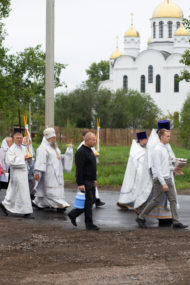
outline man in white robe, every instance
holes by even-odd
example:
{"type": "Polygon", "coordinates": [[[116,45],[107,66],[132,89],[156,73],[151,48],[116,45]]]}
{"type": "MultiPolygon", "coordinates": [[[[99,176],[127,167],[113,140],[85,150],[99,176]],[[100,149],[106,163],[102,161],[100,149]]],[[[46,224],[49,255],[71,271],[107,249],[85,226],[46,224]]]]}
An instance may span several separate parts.
{"type": "Polygon", "coordinates": [[[28,181],[28,166],[27,164],[28,160],[27,155],[27,151],[26,147],[22,145],[23,137],[21,133],[16,133],[14,136],[14,143],[9,149],[6,154],[6,162],[10,167],[10,180],[6,195],[1,205],[1,209],[3,210],[4,214],[8,215],[8,211],[14,214],[23,214],[25,218],[33,218],[32,214],[33,210],[30,197],[28,181]]]}
{"type": "Polygon", "coordinates": [[[145,154],[146,152],[146,147],[147,141],[148,141],[146,132],[140,132],[136,134],[137,136],[137,140],[133,140],[132,143],[129,155],[129,159],[127,165],[120,193],[118,202],[118,206],[123,206],[127,208],[133,208],[136,198],[138,189],[136,188],[139,184],[139,180],[141,179],[141,175],[143,170],[145,154]]]}
{"type": "Polygon", "coordinates": [[[44,136],[41,144],[37,150],[36,157],[35,168],[35,178],[38,182],[36,188],[35,198],[32,202],[39,208],[46,208],[46,207],[58,209],[63,210],[70,206],[65,200],[64,195],[64,186],[63,171],[63,167],[62,160],[64,160],[64,155],[62,155],[56,143],[56,136],[54,128],[48,128],[44,130],[44,136]]]}

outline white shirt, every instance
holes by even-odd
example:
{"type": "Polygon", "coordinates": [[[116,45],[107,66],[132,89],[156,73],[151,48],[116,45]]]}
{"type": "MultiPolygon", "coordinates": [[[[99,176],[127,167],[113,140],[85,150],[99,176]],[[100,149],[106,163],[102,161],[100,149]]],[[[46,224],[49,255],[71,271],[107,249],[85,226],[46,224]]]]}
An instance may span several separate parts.
{"type": "Polygon", "coordinates": [[[170,178],[170,170],[169,157],[169,153],[166,145],[160,142],[159,142],[152,153],[152,167],[153,179],[158,179],[162,185],[166,184],[165,179],[170,178]]]}

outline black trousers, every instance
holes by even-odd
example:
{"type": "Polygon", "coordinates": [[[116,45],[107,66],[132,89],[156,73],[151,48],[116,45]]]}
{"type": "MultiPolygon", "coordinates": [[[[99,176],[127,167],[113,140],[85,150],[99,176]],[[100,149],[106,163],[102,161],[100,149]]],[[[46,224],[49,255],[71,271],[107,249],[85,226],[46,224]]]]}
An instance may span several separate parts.
{"type": "Polygon", "coordinates": [[[89,226],[93,224],[92,211],[92,207],[95,202],[95,191],[94,182],[90,181],[85,181],[85,195],[86,199],[85,201],[85,205],[84,209],[78,209],[76,208],[70,211],[69,214],[72,218],[76,218],[83,213],[85,214],[85,222],[86,226],[89,226]]]}
{"type": "Polygon", "coordinates": [[[10,178],[10,167],[8,171],[9,175],[8,182],[1,182],[0,180],[0,190],[3,189],[7,189],[9,184],[10,178]]]}

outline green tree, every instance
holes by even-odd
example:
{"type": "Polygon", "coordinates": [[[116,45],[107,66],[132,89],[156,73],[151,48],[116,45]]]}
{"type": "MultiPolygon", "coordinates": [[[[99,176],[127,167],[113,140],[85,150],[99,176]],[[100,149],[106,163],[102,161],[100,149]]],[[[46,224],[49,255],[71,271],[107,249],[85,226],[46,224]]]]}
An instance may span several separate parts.
{"type": "Polygon", "coordinates": [[[139,92],[132,90],[117,90],[115,94],[115,99],[113,103],[112,118],[112,128],[131,128],[138,129],[142,128],[146,129],[155,127],[157,119],[160,113],[160,111],[150,96],[145,94],[140,94],[139,92]]]}
{"type": "Polygon", "coordinates": [[[78,88],[71,92],[67,95],[63,94],[60,94],[56,96],[55,106],[56,110],[55,115],[55,122],[62,126],[66,125],[67,120],[69,120],[70,124],[77,127],[84,127],[88,128],[92,127],[94,111],[94,107],[95,93],[93,88],[87,88],[85,85],[80,88],[78,88]]]}
{"type": "MultiPolygon", "coordinates": [[[[28,109],[28,104],[32,102],[32,113],[36,115],[36,121],[43,124],[41,120],[39,122],[39,118],[43,119],[44,115],[45,76],[45,53],[41,50],[41,46],[39,45],[34,48],[32,47],[26,48],[23,52],[19,52],[15,55],[11,55],[7,56],[5,70],[5,75],[7,87],[5,92],[0,93],[0,107],[3,111],[5,116],[11,125],[15,123],[15,118],[16,120],[18,109],[22,115],[25,114],[28,109]],[[38,112],[39,116],[37,116],[38,112]]],[[[65,66],[59,63],[55,63],[55,88],[64,84],[60,80],[60,75],[61,71],[65,66]]]]}
{"type": "Polygon", "coordinates": [[[112,114],[114,97],[114,93],[107,89],[102,89],[95,92],[95,96],[94,113],[94,122],[93,124],[95,127],[96,123],[96,118],[100,118],[101,120],[101,127],[104,128],[110,127],[112,124],[112,114]]]}
{"type": "Polygon", "coordinates": [[[180,125],[179,126],[180,132],[180,136],[182,140],[184,146],[188,148],[190,147],[190,135],[189,137],[190,131],[190,95],[189,95],[186,100],[183,106],[181,113],[180,125]]]}
{"type": "Polygon", "coordinates": [[[0,19],[7,17],[8,17],[10,10],[10,0],[1,0],[0,3],[0,19]]]}
{"type": "Polygon", "coordinates": [[[109,79],[109,61],[100,61],[99,63],[95,63],[95,62],[91,64],[89,68],[86,71],[87,76],[88,74],[88,79],[86,81],[87,86],[91,86],[97,89],[98,85],[99,82],[102,81],[109,79]]]}
{"type": "Polygon", "coordinates": [[[154,103],[152,98],[147,95],[142,95],[136,91],[118,90],[116,92],[112,92],[106,89],[102,90],[95,90],[92,86],[91,88],[84,85],[84,86],[73,91],[68,94],[58,94],[55,102],[56,110],[55,114],[56,122],[59,126],[65,126],[68,119],[72,126],[90,128],[96,126],[96,118],[100,118],[101,122],[101,127],[106,128],[150,128],[155,127],[157,119],[160,114],[158,107],[154,103]]]}
{"type": "Polygon", "coordinates": [[[61,127],[66,127],[68,121],[75,126],[74,120],[71,120],[72,106],[71,98],[69,94],[59,93],[57,95],[56,93],[55,104],[55,125],[61,127]]]}

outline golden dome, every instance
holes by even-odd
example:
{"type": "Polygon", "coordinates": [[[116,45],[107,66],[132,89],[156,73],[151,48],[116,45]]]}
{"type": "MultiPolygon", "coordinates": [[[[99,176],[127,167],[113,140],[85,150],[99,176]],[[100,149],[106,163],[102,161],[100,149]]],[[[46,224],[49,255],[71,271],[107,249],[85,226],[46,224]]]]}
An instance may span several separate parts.
{"type": "Polygon", "coordinates": [[[153,17],[154,18],[183,18],[183,13],[181,9],[175,4],[170,1],[172,0],[165,0],[164,3],[161,4],[157,6],[158,7],[154,10],[153,17]]]}
{"type": "Polygon", "coordinates": [[[139,32],[138,31],[134,29],[133,25],[131,25],[130,29],[127,31],[126,32],[124,36],[127,37],[139,37],[139,32]]]}
{"type": "Polygon", "coordinates": [[[190,36],[190,32],[186,29],[182,23],[181,23],[180,27],[176,30],[175,35],[178,36],[190,36]]]}
{"type": "Polygon", "coordinates": [[[110,59],[115,59],[121,56],[122,56],[122,54],[119,50],[117,46],[116,49],[112,54],[111,53],[110,59]]]}

